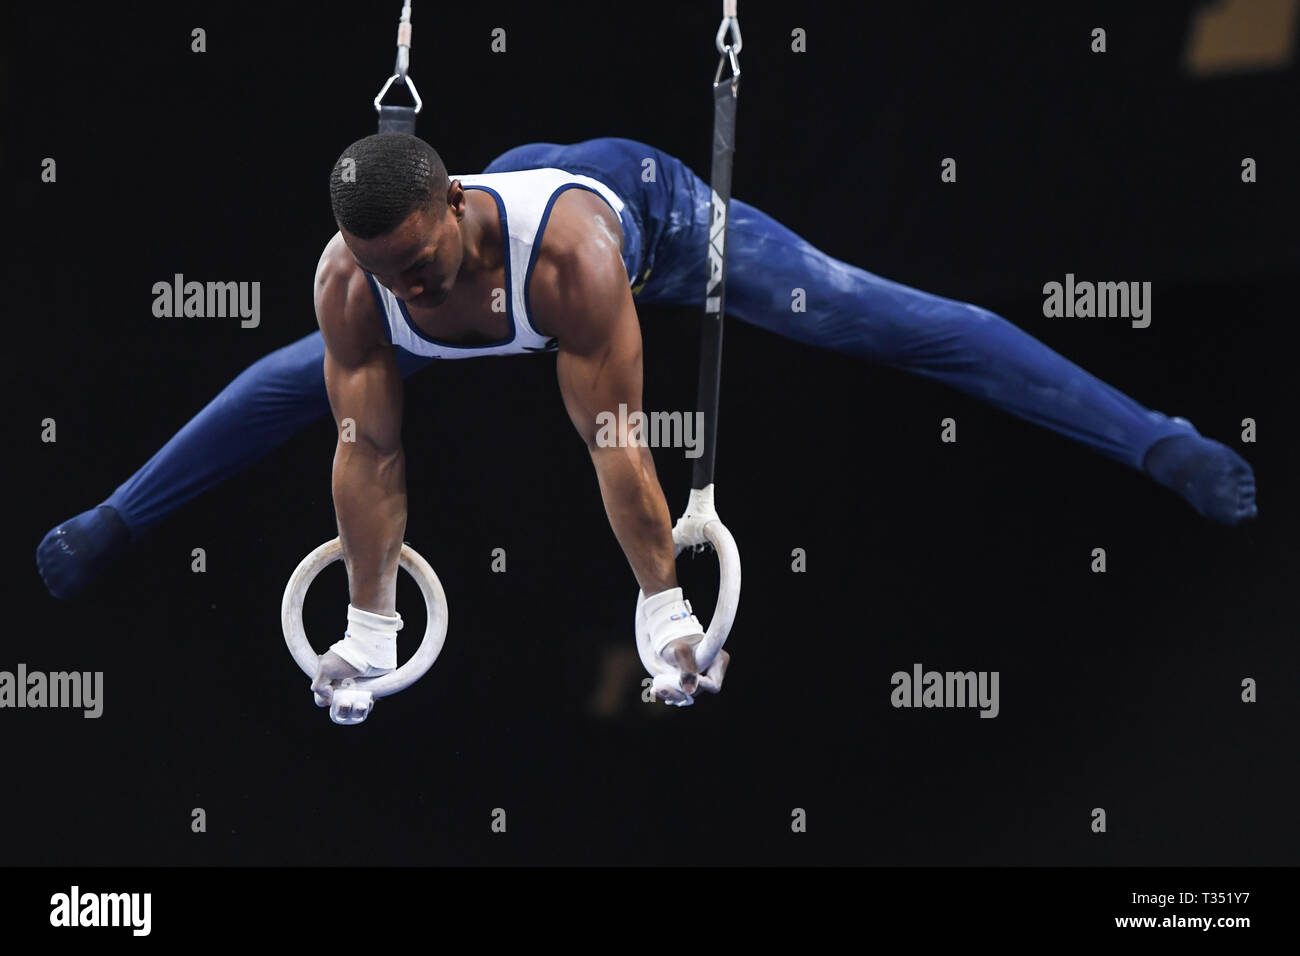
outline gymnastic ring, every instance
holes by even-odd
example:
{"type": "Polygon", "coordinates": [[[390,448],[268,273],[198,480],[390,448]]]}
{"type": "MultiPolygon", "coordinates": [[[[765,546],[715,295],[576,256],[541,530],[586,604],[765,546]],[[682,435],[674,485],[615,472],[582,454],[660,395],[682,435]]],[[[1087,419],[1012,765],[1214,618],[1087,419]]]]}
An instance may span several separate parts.
{"type": "MultiPolygon", "coordinates": [[[[371,678],[353,678],[347,686],[358,696],[369,694],[372,699],[390,695],[407,688],[427,672],[441,652],[448,628],[448,611],[445,593],[431,565],[411,547],[403,543],[398,565],[413,576],[425,600],[427,620],[425,633],[421,645],[408,661],[390,673],[371,678]]],[[[281,610],[282,626],[286,642],[293,657],[305,674],[314,680],[317,672],[319,657],[306,637],[303,621],[303,607],[308,589],[317,576],[324,568],[343,557],[341,538],[336,538],[318,547],[304,558],[292,575],[284,591],[281,610]]],[[[369,713],[368,705],[359,720],[339,720],[332,706],[331,717],[337,723],[358,723],[369,713]]]]}
{"type": "MultiPolygon", "coordinates": [[[[738,549],[732,536],[715,513],[695,514],[690,507],[673,528],[674,557],[687,548],[711,546],[718,556],[720,565],[719,591],[714,613],[707,626],[704,638],[696,650],[696,662],[702,674],[710,668],[728,636],[738,608],[741,582],[741,567],[738,549]]],[[[647,596],[639,589],[635,621],[638,653],[647,672],[655,677],[654,688],[656,692],[675,678],[676,669],[654,652],[650,642],[650,635],[641,612],[647,596]]],[[[689,706],[693,701],[689,694],[678,706],[689,706]]]]}

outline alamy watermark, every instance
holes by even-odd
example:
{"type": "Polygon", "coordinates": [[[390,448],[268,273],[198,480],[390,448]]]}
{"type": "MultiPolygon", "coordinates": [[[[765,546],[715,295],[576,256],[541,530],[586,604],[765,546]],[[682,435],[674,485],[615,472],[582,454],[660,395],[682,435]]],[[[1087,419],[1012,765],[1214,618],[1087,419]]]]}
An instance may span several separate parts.
{"type": "Polygon", "coordinates": [[[48,674],[38,671],[28,671],[25,663],[18,663],[16,672],[0,671],[0,708],[78,708],[84,710],[83,717],[89,719],[100,718],[103,710],[103,672],[55,672],[48,674]]]}
{"type": "Polygon", "coordinates": [[[980,707],[980,718],[995,718],[999,712],[999,671],[980,671],[952,672],[924,671],[921,663],[914,663],[911,672],[897,671],[891,677],[891,705],[896,708],[957,708],[980,707]]]}
{"type": "Polygon", "coordinates": [[[183,274],[176,273],[172,282],[160,281],[153,284],[152,291],[154,295],[153,315],[160,318],[183,317],[217,318],[240,317],[242,328],[256,328],[260,323],[260,281],[201,282],[184,280],[183,274]]]}
{"type": "Polygon", "coordinates": [[[597,428],[596,443],[598,447],[669,447],[686,449],[685,458],[701,457],[704,427],[704,412],[672,412],[656,411],[648,414],[639,410],[629,414],[626,403],[619,403],[617,415],[611,411],[600,411],[596,417],[597,428]]]}
{"type": "Polygon", "coordinates": [[[50,924],[54,927],[131,927],[134,936],[148,936],[151,931],[151,893],[82,893],[78,885],[72,885],[69,893],[55,893],[50,900],[51,905],[50,924]]]}
{"type": "Polygon", "coordinates": [[[1043,285],[1044,302],[1042,314],[1046,317],[1110,317],[1131,318],[1133,328],[1147,328],[1151,322],[1151,281],[1109,282],[1075,281],[1074,273],[1067,273],[1064,284],[1051,280],[1043,285]]]}

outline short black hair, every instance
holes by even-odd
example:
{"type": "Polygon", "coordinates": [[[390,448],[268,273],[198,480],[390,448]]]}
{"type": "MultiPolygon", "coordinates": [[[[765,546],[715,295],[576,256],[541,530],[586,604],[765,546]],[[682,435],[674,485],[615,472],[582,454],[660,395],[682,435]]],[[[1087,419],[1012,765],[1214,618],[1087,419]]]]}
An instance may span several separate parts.
{"type": "Polygon", "coordinates": [[[445,198],[449,183],[446,167],[436,151],[426,141],[407,133],[390,132],[370,135],[349,145],[336,162],[330,176],[331,203],[335,219],[347,231],[362,239],[370,239],[391,231],[417,210],[426,210],[445,198]]]}

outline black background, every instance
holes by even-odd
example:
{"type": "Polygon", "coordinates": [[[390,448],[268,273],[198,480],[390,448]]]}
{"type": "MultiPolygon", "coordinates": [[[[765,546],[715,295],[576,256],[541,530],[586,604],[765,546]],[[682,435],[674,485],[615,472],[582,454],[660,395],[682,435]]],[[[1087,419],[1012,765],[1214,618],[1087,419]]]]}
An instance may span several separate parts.
{"type": "MultiPolygon", "coordinates": [[[[310,280],[332,230],[326,176],[343,146],[375,129],[371,99],[390,71],[397,3],[177,4],[9,9],[3,176],[16,208],[8,219],[6,622],[0,669],[105,671],[104,712],[3,710],[0,862],[79,864],[520,863],[1263,864],[1296,862],[1294,549],[1293,338],[1296,71],[1191,79],[1180,64],[1195,4],[867,5],[741,5],[744,44],[733,195],[763,209],[832,255],[909,285],[989,307],[1149,407],[1183,417],[1243,453],[1258,473],[1260,521],[1240,530],[1216,527],[1139,473],[929,381],[794,343],[734,321],[727,325],[717,480],[719,511],[740,544],[745,576],[724,692],[680,710],[639,701],[639,667],[622,678],[612,714],[594,703],[606,660],[631,649],[636,584],[606,521],[590,462],[559,401],[553,355],[438,363],[407,382],[408,540],[435,565],[450,599],[451,633],[434,670],[355,729],[332,726],[284,646],[277,622],[282,586],[303,554],[335,533],[329,481],[335,430],[326,419],[169,519],[75,604],[48,596],[32,557],[47,528],[103,499],[246,365],[314,329],[310,280]],[[1082,278],[1153,281],[1153,324],[1042,318],[1042,285],[1069,272],[1082,278]],[[1002,714],[891,708],[889,676],[912,666],[1000,671],[1002,714]],[[151,285],[175,274],[261,281],[263,321],[153,318],[151,285]],[[941,157],[958,158],[959,183],[939,183],[941,157]],[[1109,53],[1088,52],[1092,27],[1108,29],[1109,53]],[[1107,548],[1108,573],[1089,573],[1091,548],[1107,548]],[[944,416],[958,419],[959,443],[939,443],[944,416]],[[1240,182],[1241,157],[1259,161],[1259,183],[1240,182]],[[1259,444],[1240,445],[1244,417],[1259,422],[1259,444]],[[58,159],[58,184],[39,182],[45,156],[58,159]],[[206,548],[208,573],[190,573],[191,548],[206,548]],[[1259,681],[1259,703],[1239,701],[1244,677],[1259,681]],[[39,442],[42,418],[57,419],[58,443],[39,442]],[[190,53],[191,28],[206,29],[208,53],[190,53]],[[489,572],[494,547],[507,549],[508,574],[489,572]],[[790,833],[792,808],[808,811],[808,833],[790,833]],[[1091,808],[1107,809],[1107,833],[1090,832],[1091,808]],[[794,547],[807,549],[808,573],[790,573],[794,547]],[[792,28],[807,30],[808,53],[790,52],[792,28]],[[207,810],[208,833],[190,832],[193,807],[207,810]],[[507,810],[508,833],[489,831],[494,807],[507,810]]],[[[418,127],[456,173],[475,172],[514,144],[618,135],[650,142],[708,176],[716,2],[570,3],[415,6],[412,74],[427,102],[418,127]],[[508,53],[490,52],[492,28],[506,28],[508,53]]],[[[694,402],[694,362],[696,310],[644,307],[646,408],[684,409],[694,402]]],[[[307,617],[318,648],[342,635],[347,578],[336,564],[313,590],[307,617]]],[[[685,506],[690,462],[658,449],[658,472],[674,516],[685,506]]],[[[712,607],[713,563],[683,558],[681,580],[698,607],[712,607]]],[[[424,627],[415,586],[403,576],[398,599],[410,636],[424,627]]]]}

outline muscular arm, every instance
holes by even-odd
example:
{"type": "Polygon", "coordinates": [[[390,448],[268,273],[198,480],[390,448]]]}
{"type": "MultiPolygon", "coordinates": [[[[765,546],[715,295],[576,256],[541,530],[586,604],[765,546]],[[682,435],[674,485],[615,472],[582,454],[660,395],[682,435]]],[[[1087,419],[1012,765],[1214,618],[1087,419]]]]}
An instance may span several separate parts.
{"type": "Polygon", "coordinates": [[[387,615],[395,614],[396,581],[407,513],[404,451],[401,443],[402,379],[390,346],[381,337],[378,314],[365,284],[336,237],[323,255],[315,281],[316,316],[326,345],[324,373],[331,408],[340,431],[332,471],[333,498],[349,581],[352,606],[387,615]],[[347,418],[356,424],[346,428],[347,418]]]}
{"type": "Polygon", "coordinates": [[[557,374],[564,404],[592,459],[610,525],[646,595],[677,587],[669,510],[657,477],[651,452],[647,446],[631,447],[624,428],[615,447],[597,445],[600,412],[613,413],[617,422],[620,403],[627,405],[627,417],[642,409],[642,345],[639,323],[616,236],[600,227],[600,219],[617,230],[617,219],[598,197],[575,189],[558,198],[546,234],[549,254],[541,260],[532,280],[531,298],[538,321],[558,338],[557,374]],[[571,214],[557,221],[556,214],[565,204],[571,214]]]}

